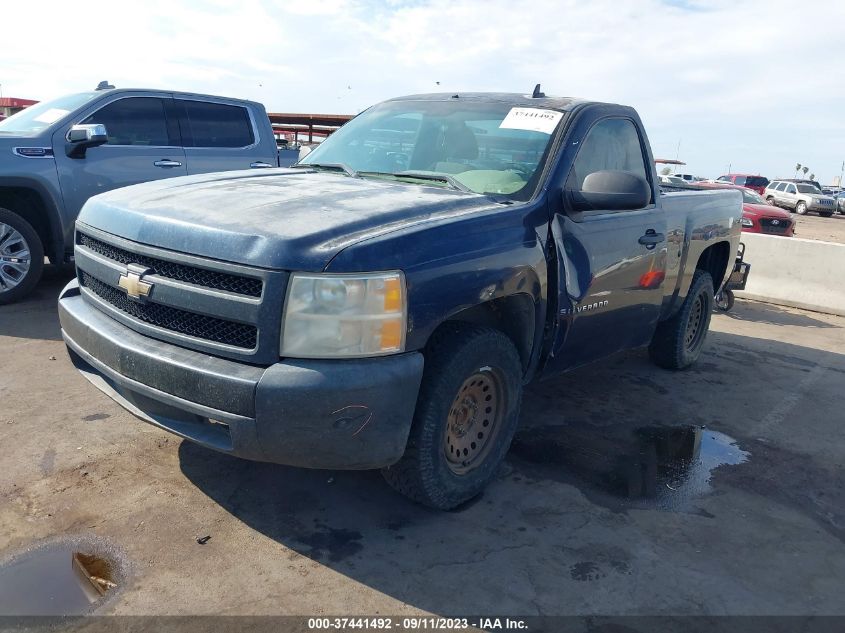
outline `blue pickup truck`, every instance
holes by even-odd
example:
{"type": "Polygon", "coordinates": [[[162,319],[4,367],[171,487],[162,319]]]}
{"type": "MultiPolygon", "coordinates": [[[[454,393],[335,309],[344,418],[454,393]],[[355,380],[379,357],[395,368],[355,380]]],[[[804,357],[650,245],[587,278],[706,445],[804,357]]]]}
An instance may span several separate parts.
{"type": "Polygon", "coordinates": [[[61,329],[73,362],[93,384],[143,420],[212,449],[253,460],[327,469],[381,469],[390,486],[422,504],[448,510],[474,496],[493,478],[516,430],[524,384],[630,348],[645,347],[659,366],[681,370],[698,359],[708,330],[715,288],[722,284],[738,245],[742,204],[738,191],[660,191],[647,136],[632,107],[534,95],[461,93],[410,96],[377,104],[348,123],[292,168],[195,176],[133,186],[91,198],[77,220],[75,238],[77,277],[60,294],[61,329]]]}
{"type": "Polygon", "coordinates": [[[0,305],[19,300],[36,285],[41,275],[45,253],[52,263],[61,264],[72,254],[74,221],[88,197],[116,188],[148,181],[200,173],[280,166],[272,127],[262,104],[227,98],[156,90],[116,89],[102,84],[99,90],[69,95],[32,106],[0,122],[0,305]]]}

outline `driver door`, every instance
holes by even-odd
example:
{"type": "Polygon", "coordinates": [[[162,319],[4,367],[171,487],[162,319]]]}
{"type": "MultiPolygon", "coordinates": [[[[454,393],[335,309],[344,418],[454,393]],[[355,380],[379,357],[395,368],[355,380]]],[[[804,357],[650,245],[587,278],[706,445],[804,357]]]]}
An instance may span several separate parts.
{"type": "Polygon", "coordinates": [[[648,182],[651,190],[651,201],[640,209],[575,211],[567,203],[566,193],[560,197],[560,206],[553,215],[551,226],[558,258],[558,322],[553,356],[549,362],[551,369],[568,369],[609,355],[621,350],[647,344],[654,332],[662,304],[667,252],[666,232],[667,223],[662,208],[656,204],[655,176],[647,146],[635,121],[626,117],[593,118],[577,123],[568,151],[576,153],[570,169],[563,177],[563,190],[579,191],[587,175],[601,170],[620,170],[633,173],[648,182]]]}
{"type": "Polygon", "coordinates": [[[66,135],[70,126],[64,126],[54,133],[53,143],[59,177],[66,208],[76,214],[90,197],[117,188],[148,181],[186,175],[187,171],[185,152],[181,144],[178,122],[173,115],[172,99],[169,95],[153,96],[127,96],[123,93],[119,97],[86,112],[74,123],[105,124],[109,141],[102,146],[89,148],[82,158],[69,158],[65,151],[66,135]]]}

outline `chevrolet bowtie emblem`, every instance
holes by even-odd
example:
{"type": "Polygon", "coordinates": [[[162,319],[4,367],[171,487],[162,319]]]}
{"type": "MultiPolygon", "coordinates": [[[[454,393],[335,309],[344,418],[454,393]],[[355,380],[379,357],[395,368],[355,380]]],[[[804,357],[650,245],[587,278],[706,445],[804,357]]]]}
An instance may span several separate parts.
{"type": "Polygon", "coordinates": [[[131,298],[137,300],[148,297],[153,287],[153,284],[142,280],[142,276],[150,270],[134,264],[127,265],[127,272],[119,276],[118,286],[126,291],[127,295],[131,298]]]}

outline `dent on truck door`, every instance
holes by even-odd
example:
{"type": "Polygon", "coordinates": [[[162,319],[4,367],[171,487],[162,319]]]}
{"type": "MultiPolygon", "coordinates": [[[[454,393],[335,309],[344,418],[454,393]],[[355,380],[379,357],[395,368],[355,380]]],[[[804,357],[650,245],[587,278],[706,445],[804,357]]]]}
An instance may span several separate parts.
{"type": "Polygon", "coordinates": [[[90,197],[117,188],[152,180],[186,175],[185,156],[179,139],[177,122],[167,115],[167,105],[173,100],[167,96],[145,97],[128,96],[115,99],[104,105],[98,103],[93,112],[82,113],[80,120],[73,122],[86,124],[99,123],[106,125],[108,144],[88,149],[82,158],[69,158],[65,151],[65,139],[69,126],[65,126],[54,133],[53,142],[59,178],[66,207],[76,214],[90,197]]]}
{"type": "MultiPolygon", "coordinates": [[[[656,325],[662,303],[666,264],[666,222],[662,209],[653,202],[642,209],[619,211],[598,210],[576,213],[564,209],[552,218],[552,232],[556,246],[559,270],[557,332],[550,368],[565,369],[603,357],[620,350],[645,344],[649,341],[656,325]]],[[[634,123],[625,118],[603,119],[592,126],[584,139],[565,184],[565,188],[578,190],[587,174],[606,169],[619,169],[633,172],[647,179],[645,150],[634,123]]]]}

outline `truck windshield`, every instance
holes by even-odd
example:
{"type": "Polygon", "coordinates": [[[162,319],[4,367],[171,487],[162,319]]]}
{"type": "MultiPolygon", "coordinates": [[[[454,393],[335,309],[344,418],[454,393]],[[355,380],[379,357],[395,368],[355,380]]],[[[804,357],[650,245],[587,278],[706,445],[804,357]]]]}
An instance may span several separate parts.
{"type": "Polygon", "coordinates": [[[71,112],[98,95],[98,93],[88,93],[71,94],[52,100],[38,103],[23,110],[0,122],[0,134],[31,135],[39,132],[63,118],[71,112]]]}
{"type": "Polygon", "coordinates": [[[303,165],[342,166],[345,171],[365,177],[378,177],[468,190],[477,193],[497,194],[516,199],[527,199],[533,193],[548,152],[551,138],[564,116],[562,112],[541,108],[519,107],[497,102],[460,102],[456,99],[447,101],[393,101],[374,106],[346,124],[302,160],[303,165]]]}

